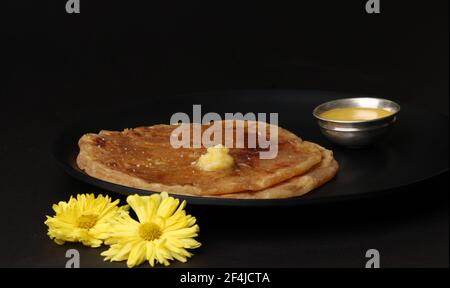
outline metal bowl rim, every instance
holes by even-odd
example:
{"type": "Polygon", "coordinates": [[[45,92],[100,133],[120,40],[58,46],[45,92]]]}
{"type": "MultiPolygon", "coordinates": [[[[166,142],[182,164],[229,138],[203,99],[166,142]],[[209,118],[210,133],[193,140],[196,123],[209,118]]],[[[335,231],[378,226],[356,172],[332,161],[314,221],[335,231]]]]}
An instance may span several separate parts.
{"type": "Polygon", "coordinates": [[[367,123],[376,122],[381,120],[385,120],[390,117],[394,117],[398,115],[401,110],[401,106],[398,103],[388,99],[383,98],[371,97],[355,97],[351,98],[345,98],[337,99],[326,102],[323,103],[315,107],[312,114],[316,119],[327,122],[334,123],[340,123],[344,124],[355,123],[367,123]],[[355,121],[347,120],[332,120],[320,117],[317,113],[317,110],[323,106],[330,103],[337,102],[345,100],[360,100],[363,99],[372,99],[391,102],[392,103],[397,107],[397,111],[390,115],[383,117],[370,120],[353,120],[355,121]]]}

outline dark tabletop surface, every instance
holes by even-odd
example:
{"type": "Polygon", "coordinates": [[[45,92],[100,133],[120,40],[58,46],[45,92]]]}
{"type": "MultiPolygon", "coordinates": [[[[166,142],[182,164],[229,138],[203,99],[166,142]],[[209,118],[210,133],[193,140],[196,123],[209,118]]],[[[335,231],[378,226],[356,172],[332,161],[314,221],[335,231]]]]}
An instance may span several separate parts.
{"type": "MultiPolygon", "coordinates": [[[[79,15],[66,14],[62,1],[11,1],[7,16],[5,68],[7,75],[0,88],[0,119],[2,126],[0,141],[0,188],[2,204],[0,211],[0,267],[64,267],[66,249],[79,248],[82,267],[125,267],[125,263],[105,263],[99,254],[104,248],[92,249],[76,244],[61,246],[55,244],[46,236],[45,215],[52,214],[51,205],[76,193],[105,192],[71,178],[52,159],[52,142],[58,131],[98,109],[120,108],[122,104],[157,95],[164,95],[163,105],[171,106],[177,101],[172,96],[181,92],[238,89],[306,89],[340,91],[376,95],[448,115],[448,0],[404,4],[400,1],[383,2],[382,15],[368,15],[359,1],[298,1],[298,8],[279,5],[227,5],[217,2],[216,9],[184,1],[185,6],[169,5],[165,7],[146,2],[147,7],[121,1],[107,6],[95,1],[84,1],[79,15]]],[[[187,264],[174,263],[172,267],[364,267],[367,249],[379,249],[382,267],[449,267],[449,231],[448,174],[377,198],[315,206],[264,208],[207,207],[188,205],[187,211],[196,216],[201,227],[200,241],[204,244],[187,264]]],[[[424,118],[423,126],[417,128],[417,138],[424,129],[432,129],[424,118]]]]}
{"type": "MultiPolygon", "coordinates": [[[[448,173],[422,183],[404,188],[378,198],[322,205],[294,207],[239,207],[210,207],[187,205],[188,212],[196,216],[201,229],[200,240],[204,244],[187,264],[174,263],[173,267],[364,267],[366,250],[374,248],[380,250],[382,267],[439,267],[448,266],[449,244],[448,173]]],[[[51,204],[66,200],[73,194],[90,192],[101,193],[105,192],[71,178],[63,172],[51,156],[51,145],[56,131],[65,127],[72,119],[80,116],[78,108],[68,108],[63,111],[49,109],[45,115],[29,106],[19,113],[3,113],[4,135],[13,135],[0,143],[2,161],[1,174],[4,180],[0,182],[2,194],[1,225],[2,229],[0,266],[27,267],[64,267],[66,260],[65,253],[68,248],[77,248],[80,252],[82,267],[125,267],[124,263],[105,263],[99,254],[104,248],[92,249],[76,244],[56,245],[46,236],[45,215],[52,215],[51,204]]]]}

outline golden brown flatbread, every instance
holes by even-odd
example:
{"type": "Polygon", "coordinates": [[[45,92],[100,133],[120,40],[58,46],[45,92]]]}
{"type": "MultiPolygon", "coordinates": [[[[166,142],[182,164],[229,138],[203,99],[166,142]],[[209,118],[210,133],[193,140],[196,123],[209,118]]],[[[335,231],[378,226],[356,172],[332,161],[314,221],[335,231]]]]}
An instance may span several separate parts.
{"type": "MultiPolygon", "coordinates": [[[[141,127],[120,132],[110,131],[102,131],[98,134],[85,134],[79,141],[80,152],[77,158],[77,163],[80,168],[93,177],[114,183],[156,192],[167,191],[175,194],[196,195],[213,195],[262,190],[307,172],[322,160],[322,154],[315,144],[303,141],[298,137],[284,129],[278,127],[278,156],[274,159],[259,159],[260,148],[230,148],[230,155],[235,159],[235,166],[229,170],[210,172],[203,171],[192,165],[200,156],[206,152],[206,148],[173,148],[170,144],[170,137],[172,133],[179,125],[157,125],[149,127],[141,127]]],[[[245,140],[252,131],[245,129],[245,140]]],[[[211,125],[201,125],[202,132],[211,125]]],[[[223,125],[223,135],[225,135],[225,125],[223,125]]],[[[236,129],[235,124],[231,129],[236,129]]]]}
{"type": "Polygon", "coordinates": [[[337,161],[333,158],[333,152],[318,145],[315,145],[321,150],[322,156],[322,161],[308,172],[306,174],[297,176],[268,188],[258,191],[251,191],[220,195],[219,197],[227,198],[248,199],[265,199],[288,198],[301,196],[321,186],[332,179],[336,174],[339,168],[337,161]]]}

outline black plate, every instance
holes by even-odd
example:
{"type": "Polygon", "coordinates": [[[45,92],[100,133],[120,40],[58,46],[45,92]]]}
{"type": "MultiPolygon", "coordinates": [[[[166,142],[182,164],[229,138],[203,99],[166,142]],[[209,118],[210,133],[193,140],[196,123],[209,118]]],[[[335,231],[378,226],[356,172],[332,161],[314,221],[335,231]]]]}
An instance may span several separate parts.
{"type": "Polygon", "coordinates": [[[340,165],[340,171],[334,179],[325,185],[304,196],[288,199],[256,200],[223,199],[181,196],[177,196],[193,204],[247,206],[284,205],[295,205],[311,203],[321,203],[376,195],[425,180],[448,171],[449,121],[448,117],[401,103],[402,109],[398,122],[389,137],[383,142],[373,147],[355,150],[336,146],[322,136],[316,123],[311,114],[314,107],[324,102],[339,98],[361,96],[338,93],[310,91],[230,91],[226,92],[214,92],[184,95],[169,98],[152,96],[150,100],[132,104],[121,103],[120,108],[112,109],[106,108],[102,110],[96,106],[92,112],[86,111],[83,115],[83,121],[65,129],[55,142],[54,153],[57,160],[70,175],[80,180],[110,191],[122,194],[148,194],[148,191],[123,186],[96,179],[86,174],[77,167],[75,160],[78,150],[77,142],[80,136],[88,132],[97,132],[102,129],[115,130],[139,126],[167,123],[174,112],[184,112],[192,116],[192,104],[202,104],[202,114],[209,112],[217,112],[223,116],[225,112],[279,112],[279,126],[286,128],[307,140],[315,142],[333,150],[336,158],[340,165]]]}

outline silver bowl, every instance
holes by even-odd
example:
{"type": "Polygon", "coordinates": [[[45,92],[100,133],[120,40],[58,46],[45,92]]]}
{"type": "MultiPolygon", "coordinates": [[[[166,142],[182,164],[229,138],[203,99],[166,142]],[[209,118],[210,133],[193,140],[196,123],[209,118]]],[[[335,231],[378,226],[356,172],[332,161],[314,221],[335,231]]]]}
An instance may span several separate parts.
{"type": "Polygon", "coordinates": [[[400,105],[392,101],[378,98],[346,98],[327,102],[316,107],[313,112],[314,117],[318,120],[318,123],[323,134],[332,141],[340,145],[351,147],[361,147],[373,144],[377,142],[386,136],[396,121],[400,110],[400,105]],[[371,108],[385,109],[393,113],[388,116],[366,121],[340,121],[325,119],[319,116],[325,112],[337,108],[350,108],[348,107],[371,108]]]}

